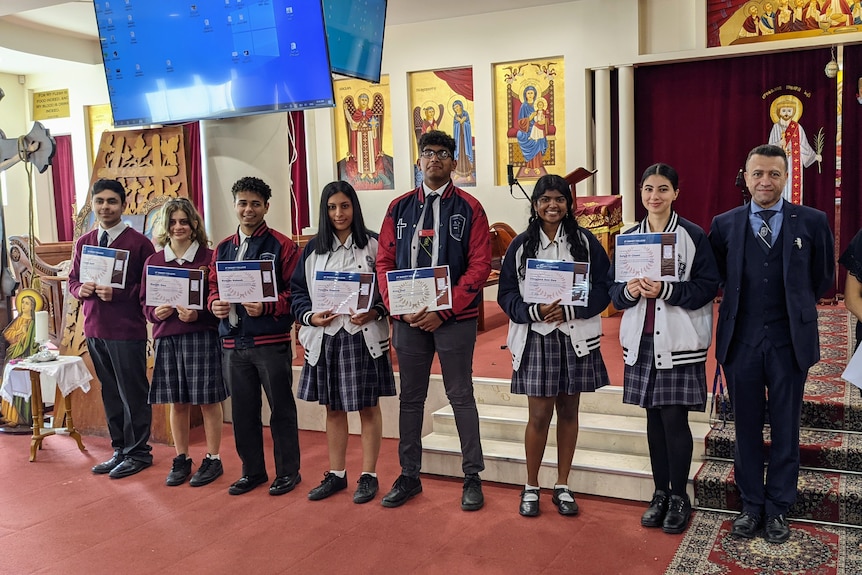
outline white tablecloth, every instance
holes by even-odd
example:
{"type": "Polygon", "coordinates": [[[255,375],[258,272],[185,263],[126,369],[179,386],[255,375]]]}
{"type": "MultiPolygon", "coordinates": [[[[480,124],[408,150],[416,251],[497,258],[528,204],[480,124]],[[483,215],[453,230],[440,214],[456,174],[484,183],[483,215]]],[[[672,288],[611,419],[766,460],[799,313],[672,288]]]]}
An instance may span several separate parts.
{"type": "Polygon", "coordinates": [[[60,356],[56,361],[37,363],[25,361],[5,366],[0,396],[10,402],[16,397],[22,397],[29,400],[31,393],[30,371],[36,371],[40,373],[43,402],[53,403],[55,389],[58,385],[64,398],[75,389],[81,388],[85,393],[90,390],[90,381],[92,377],[81,357],[73,356],[60,356]]]}

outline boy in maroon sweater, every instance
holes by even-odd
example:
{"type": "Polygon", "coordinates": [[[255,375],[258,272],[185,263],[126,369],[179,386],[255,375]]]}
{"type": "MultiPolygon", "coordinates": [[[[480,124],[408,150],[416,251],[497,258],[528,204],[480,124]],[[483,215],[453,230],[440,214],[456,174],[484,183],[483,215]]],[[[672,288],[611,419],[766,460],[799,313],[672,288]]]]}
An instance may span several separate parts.
{"type": "Polygon", "coordinates": [[[148,444],[151,426],[151,408],[147,400],[146,352],[147,330],[140,299],[140,288],[144,263],[155,250],[150,240],[122,222],[121,217],[125,208],[126,194],[123,185],[117,180],[101,179],[94,184],[92,192],[92,210],[99,224],[97,228],[81,236],[77,242],[68,284],[71,294],[81,301],[84,314],[84,335],[101,387],[108,428],[114,453],[110,459],[93,467],[92,471],[97,474],[106,474],[115,479],[130,476],[152,465],[151,448],[148,444]],[[98,246],[127,251],[125,287],[121,289],[82,280],[80,270],[82,248],[86,245],[98,246]]]}

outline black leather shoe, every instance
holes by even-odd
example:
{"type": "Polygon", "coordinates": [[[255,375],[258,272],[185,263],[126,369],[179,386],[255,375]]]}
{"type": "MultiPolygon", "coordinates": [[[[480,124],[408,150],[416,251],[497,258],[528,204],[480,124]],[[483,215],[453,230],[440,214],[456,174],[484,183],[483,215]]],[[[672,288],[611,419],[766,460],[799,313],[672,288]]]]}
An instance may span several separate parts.
{"type": "Polygon", "coordinates": [[[775,516],[768,517],[764,529],[764,538],[768,543],[775,544],[780,544],[786,542],[790,536],[790,529],[786,518],[783,514],[775,516]]]}
{"type": "Polygon", "coordinates": [[[539,501],[540,489],[524,489],[521,493],[521,499],[519,509],[519,514],[526,517],[534,517],[539,515],[539,501]],[[536,498],[528,500],[524,498],[529,495],[536,498]]]}
{"type": "Polygon", "coordinates": [[[301,481],[301,476],[299,472],[283,476],[276,477],[269,489],[269,494],[273,496],[279,496],[291,492],[301,481]]]}
{"type": "Polygon", "coordinates": [[[253,476],[243,476],[229,487],[228,491],[230,495],[239,495],[244,494],[267,482],[269,477],[265,474],[261,475],[253,476]]]}
{"type": "Polygon", "coordinates": [[[339,491],[346,489],[347,485],[347,478],[338,476],[330,472],[326,472],[324,478],[320,484],[309,492],[308,499],[314,501],[325,499],[339,491]]]}
{"type": "Polygon", "coordinates": [[[152,462],[148,462],[127,458],[109,472],[109,477],[114,479],[124,478],[136,474],[152,465],[152,462]]]}
{"type": "Polygon", "coordinates": [[[107,474],[124,460],[124,455],[119,451],[115,451],[112,457],[108,460],[92,467],[92,472],[96,474],[107,474]]]}
{"type": "Polygon", "coordinates": [[[367,473],[363,473],[357,482],[358,486],[353,496],[354,503],[361,504],[371,501],[377,494],[379,487],[378,478],[367,473]]]}
{"type": "Polygon", "coordinates": [[[478,474],[469,474],[465,476],[462,493],[461,509],[465,511],[475,511],[481,509],[484,504],[484,498],[481,485],[481,480],[478,474]]]}
{"type": "Polygon", "coordinates": [[[566,516],[573,516],[579,514],[579,509],[578,505],[574,499],[573,493],[569,489],[560,487],[562,488],[555,488],[552,502],[557,506],[559,514],[566,516]],[[569,493],[567,494],[572,497],[572,501],[563,500],[559,497],[565,493],[569,493]]]}
{"type": "Polygon", "coordinates": [[[687,527],[692,511],[691,505],[687,495],[682,497],[677,495],[671,495],[667,513],[663,522],[662,528],[665,533],[672,534],[678,534],[683,532],[687,527]]]}
{"type": "Polygon", "coordinates": [[[754,538],[761,526],[761,517],[751,512],[743,511],[734,521],[732,526],[731,535],[735,537],[740,537],[748,539],[754,538]]]}
{"type": "Polygon", "coordinates": [[[661,490],[656,490],[653,495],[648,509],[643,514],[641,520],[641,526],[653,528],[662,526],[668,509],[669,498],[666,492],[661,490]]]}
{"type": "Polygon", "coordinates": [[[171,470],[166,479],[166,486],[178,486],[184,484],[191,474],[192,460],[185,455],[187,454],[180,454],[173,459],[171,470]]]}
{"type": "Polygon", "coordinates": [[[383,498],[381,503],[384,507],[391,508],[398,507],[404,504],[411,498],[422,492],[422,486],[419,478],[414,478],[403,475],[399,475],[394,483],[392,488],[383,498]]]}

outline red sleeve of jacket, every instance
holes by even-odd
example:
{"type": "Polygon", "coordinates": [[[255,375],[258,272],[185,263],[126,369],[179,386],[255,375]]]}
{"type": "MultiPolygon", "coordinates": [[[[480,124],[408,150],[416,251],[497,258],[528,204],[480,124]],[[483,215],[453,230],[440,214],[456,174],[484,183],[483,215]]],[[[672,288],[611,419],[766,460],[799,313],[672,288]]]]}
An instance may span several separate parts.
{"type": "Polygon", "coordinates": [[[378,251],[376,265],[377,281],[380,293],[387,310],[390,306],[388,288],[388,283],[386,275],[386,271],[392,271],[396,269],[396,260],[395,229],[392,214],[393,207],[398,200],[394,200],[390,205],[384,218],[378,238],[378,251]]]}
{"type": "Polygon", "coordinates": [[[207,278],[208,287],[207,308],[212,314],[212,303],[215,301],[220,299],[219,295],[217,275],[217,268],[216,264],[221,244],[228,240],[229,238],[222,241],[213,252],[211,260],[209,264],[207,278]]]}
{"type": "Polygon", "coordinates": [[[68,284],[69,290],[73,297],[80,300],[79,291],[82,284],[80,280],[80,263],[83,245],[88,234],[85,234],[78,238],[74,247],[74,253],[72,265],[69,273],[68,284]]]}
{"type": "Polygon", "coordinates": [[[264,302],[263,307],[263,314],[277,316],[290,315],[291,311],[291,307],[290,296],[291,296],[290,285],[291,278],[296,267],[300,259],[300,252],[296,243],[288,237],[282,234],[270,230],[282,246],[281,255],[280,259],[277,263],[276,273],[280,273],[280,282],[281,288],[278,294],[278,300],[275,302],[264,302]]]}
{"type": "Polygon", "coordinates": [[[448,310],[441,310],[437,312],[444,321],[450,317],[459,314],[469,307],[477,295],[481,293],[491,271],[491,250],[489,224],[486,213],[480,203],[473,198],[469,198],[472,209],[467,268],[452,288],[453,297],[452,308],[448,310]]]}

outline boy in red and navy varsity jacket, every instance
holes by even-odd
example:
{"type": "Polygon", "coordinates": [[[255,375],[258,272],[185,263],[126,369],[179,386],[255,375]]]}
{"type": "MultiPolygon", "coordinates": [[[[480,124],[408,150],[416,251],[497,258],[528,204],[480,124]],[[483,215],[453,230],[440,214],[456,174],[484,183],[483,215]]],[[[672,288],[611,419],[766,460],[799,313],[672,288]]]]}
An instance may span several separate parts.
{"type": "Polygon", "coordinates": [[[376,270],[381,293],[387,306],[390,305],[386,271],[448,265],[452,287],[452,309],[420,312],[393,317],[393,342],[399,361],[401,379],[399,455],[402,473],[381,503],[387,507],[397,507],[422,491],[419,475],[421,464],[421,431],[432,360],[436,351],[441,363],[446,393],[452,406],[460,437],[465,477],[461,508],[467,511],[480,510],[484,502],[479,474],[484,469],[477,410],[473,394],[472,362],[477,330],[478,307],[490,270],[491,251],[487,215],[477,200],[452,184],[450,176],[456,166],[454,139],[440,131],[431,131],[421,136],[419,165],[425,180],[420,187],[396,199],[390,204],[381,229],[376,270]]]}
{"type": "Polygon", "coordinates": [[[99,225],[93,230],[81,236],[77,241],[68,283],[71,294],[81,302],[84,315],[84,333],[90,355],[100,382],[108,429],[114,454],[110,459],[93,467],[91,471],[117,479],[136,474],[152,464],[151,448],[148,444],[151,428],[151,407],[147,400],[149,385],[146,372],[147,327],[140,300],[140,291],[144,262],[156,250],[149,239],[124,223],[121,218],[126,204],[126,191],[118,180],[100,179],[93,185],[91,206],[99,225]],[[86,245],[128,251],[124,289],[99,284],[80,274],[82,248],[86,245]]]}
{"type": "Polygon", "coordinates": [[[246,177],[236,181],[231,190],[239,226],[237,232],[218,244],[210,264],[208,305],[215,316],[220,319],[219,332],[223,346],[223,371],[232,399],[232,416],[236,447],[243,465],[243,476],[228,488],[231,495],[243,494],[268,481],[263,451],[262,421],[260,413],[262,385],[271,407],[270,431],[273,437],[276,477],[269,489],[270,495],[281,495],[293,490],[301,480],[296,406],[292,391],[292,353],[289,345],[292,322],[290,295],[290,279],[300,257],[297,245],[289,238],[267,226],[264,218],[269,209],[270,187],[258,178],[246,177]],[[231,304],[220,299],[216,261],[265,260],[273,261],[278,300],[274,302],[247,302],[231,304]]]}

